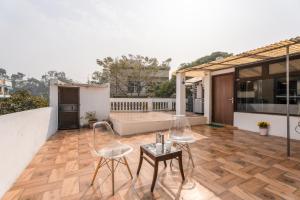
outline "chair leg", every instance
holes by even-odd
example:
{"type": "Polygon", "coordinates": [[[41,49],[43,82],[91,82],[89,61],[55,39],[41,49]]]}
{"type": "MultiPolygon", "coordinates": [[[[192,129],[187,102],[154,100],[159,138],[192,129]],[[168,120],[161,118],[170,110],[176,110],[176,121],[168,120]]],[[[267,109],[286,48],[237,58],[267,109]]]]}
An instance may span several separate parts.
{"type": "Polygon", "coordinates": [[[173,159],[171,159],[170,163],[170,167],[172,170],[173,163],[173,161],[172,163],[173,159]]]}
{"type": "Polygon", "coordinates": [[[114,163],[114,159],[111,159],[112,165],[112,195],[114,195],[114,170],[115,172],[114,163]]]}
{"type": "Polygon", "coordinates": [[[123,158],[126,166],[131,177],[132,180],[133,178],[133,177],[129,166],[127,160],[125,156],[123,158]]]}
{"type": "Polygon", "coordinates": [[[195,168],[195,167],[192,155],[189,145],[190,144],[186,144],[186,147],[188,151],[189,157],[190,161],[191,160],[193,168],[195,168]]]}
{"type": "Polygon", "coordinates": [[[92,186],[94,182],[99,169],[100,169],[102,162],[103,158],[101,157],[95,171],[93,177],[92,181],[90,185],[92,186]]]}

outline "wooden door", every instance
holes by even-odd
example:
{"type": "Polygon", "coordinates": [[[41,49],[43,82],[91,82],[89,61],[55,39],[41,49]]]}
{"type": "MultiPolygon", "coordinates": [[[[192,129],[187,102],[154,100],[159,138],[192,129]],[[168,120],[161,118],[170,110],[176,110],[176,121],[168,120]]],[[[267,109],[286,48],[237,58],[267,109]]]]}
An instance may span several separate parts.
{"type": "Polygon", "coordinates": [[[233,121],[234,103],[233,104],[234,96],[234,75],[235,74],[231,73],[230,74],[226,74],[214,76],[212,81],[213,87],[212,96],[213,104],[212,121],[216,123],[226,124],[231,125],[233,125],[233,121]]]}
{"type": "Polygon", "coordinates": [[[59,129],[74,129],[79,128],[79,88],[67,87],[59,87],[58,96],[59,109],[58,116],[58,125],[59,129]]]}

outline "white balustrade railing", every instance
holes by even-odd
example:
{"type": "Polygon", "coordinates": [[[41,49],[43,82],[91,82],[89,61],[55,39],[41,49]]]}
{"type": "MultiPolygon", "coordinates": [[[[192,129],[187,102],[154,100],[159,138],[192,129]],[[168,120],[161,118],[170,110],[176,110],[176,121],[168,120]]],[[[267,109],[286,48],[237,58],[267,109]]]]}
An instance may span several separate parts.
{"type": "Polygon", "coordinates": [[[176,99],[174,98],[110,98],[110,109],[111,111],[124,112],[131,112],[131,111],[135,112],[142,111],[146,112],[147,111],[172,111],[176,109],[176,99]]]}

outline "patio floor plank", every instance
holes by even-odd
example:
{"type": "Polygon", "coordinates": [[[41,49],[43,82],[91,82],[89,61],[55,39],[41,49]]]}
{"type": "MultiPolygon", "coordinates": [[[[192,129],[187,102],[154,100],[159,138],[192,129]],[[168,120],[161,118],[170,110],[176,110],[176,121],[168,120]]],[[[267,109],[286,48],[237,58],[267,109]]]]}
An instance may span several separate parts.
{"type": "Polygon", "coordinates": [[[285,157],[285,139],[271,136],[266,137],[250,132],[235,129],[230,127],[215,128],[204,125],[193,127],[197,141],[191,147],[196,167],[193,170],[185,152],[183,161],[186,180],[182,185],[177,162],[173,162],[174,166],[171,170],[169,166],[165,169],[161,163],[159,170],[159,174],[154,193],[150,193],[153,169],[147,162],[143,163],[139,177],[135,176],[139,159],[139,145],[155,141],[155,133],[149,133],[117,138],[122,142],[131,145],[134,149],[132,153],[128,155],[128,162],[134,176],[132,181],[127,170],[123,165],[116,170],[115,196],[111,197],[111,178],[106,167],[101,168],[94,185],[90,186],[91,179],[98,160],[90,153],[90,144],[92,140],[92,131],[88,129],[69,131],[59,131],[44,144],[11,188],[4,196],[3,200],[40,199],[44,200],[53,199],[120,199],[124,200],[153,199],[262,199],[300,199],[300,151],[300,141],[292,141],[292,158],[285,157]]]}

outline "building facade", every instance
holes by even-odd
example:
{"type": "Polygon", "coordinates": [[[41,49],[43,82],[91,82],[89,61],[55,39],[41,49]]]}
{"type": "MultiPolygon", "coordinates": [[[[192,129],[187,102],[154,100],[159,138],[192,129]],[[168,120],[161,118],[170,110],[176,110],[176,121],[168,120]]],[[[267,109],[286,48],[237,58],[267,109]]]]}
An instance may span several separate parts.
{"type": "Polygon", "coordinates": [[[184,114],[184,99],[185,94],[182,85],[186,77],[202,77],[202,82],[204,94],[204,115],[207,119],[207,123],[215,123],[228,125],[232,125],[241,129],[257,132],[259,131],[258,122],[265,121],[270,123],[269,130],[269,134],[282,137],[289,137],[292,139],[300,139],[300,135],[297,130],[300,128],[300,37],[298,37],[276,43],[249,51],[220,60],[193,67],[189,69],[179,70],[177,72],[176,98],[177,114],[184,114]]]}
{"type": "Polygon", "coordinates": [[[6,98],[10,97],[10,93],[12,89],[12,84],[10,80],[6,79],[0,79],[0,98],[6,98]]]}

